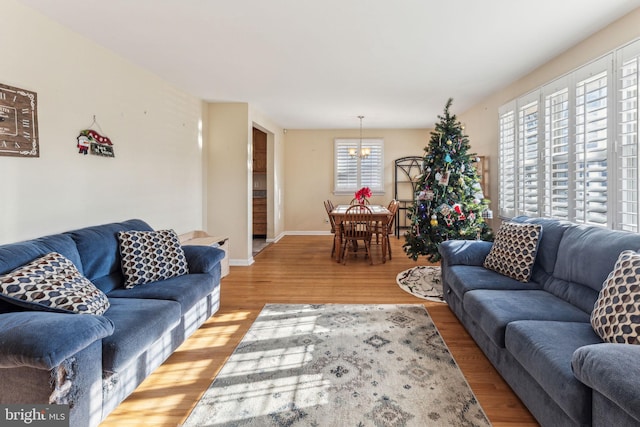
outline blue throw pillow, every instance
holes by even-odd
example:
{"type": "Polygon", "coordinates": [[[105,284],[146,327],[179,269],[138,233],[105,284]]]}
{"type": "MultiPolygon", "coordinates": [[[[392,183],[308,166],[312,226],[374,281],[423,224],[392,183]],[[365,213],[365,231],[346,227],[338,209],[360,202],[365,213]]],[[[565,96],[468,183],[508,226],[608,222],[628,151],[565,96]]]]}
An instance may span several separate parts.
{"type": "Polygon", "coordinates": [[[594,306],[591,316],[591,323],[594,330],[605,342],[614,343],[640,344],[640,254],[628,249],[620,254],[614,268],[605,281],[594,306]]]}
{"type": "Polygon", "coordinates": [[[97,288],[85,277],[80,273],[72,262],[59,253],[52,252],[12,271],[7,274],[0,276],[0,298],[13,304],[30,309],[68,313],[89,314],[101,315],[109,308],[110,304],[105,294],[97,288]]]}
{"type": "Polygon", "coordinates": [[[500,227],[494,240],[493,245],[483,264],[485,268],[489,269],[522,282],[528,282],[531,276],[537,253],[538,245],[542,232],[542,227],[538,224],[525,223],[505,222],[500,227]]]}
{"type": "Polygon", "coordinates": [[[130,288],[139,285],[182,275],[189,273],[186,258],[178,237],[174,230],[160,230],[156,231],[122,231],[117,233],[120,244],[121,264],[125,282],[125,288],[130,288]]]}

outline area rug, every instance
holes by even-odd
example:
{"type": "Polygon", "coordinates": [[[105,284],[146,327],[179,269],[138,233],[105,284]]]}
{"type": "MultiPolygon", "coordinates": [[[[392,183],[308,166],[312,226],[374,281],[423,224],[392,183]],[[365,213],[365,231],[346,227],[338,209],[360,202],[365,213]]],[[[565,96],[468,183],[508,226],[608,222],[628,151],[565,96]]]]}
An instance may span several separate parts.
{"type": "Polygon", "coordinates": [[[441,270],[439,266],[417,266],[401,272],[397,275],[396,280],[399,286],[405,291],[412,294],[417,297],[431,301],[444,302],[441,274],[441,270]]]}
{"type": "Polygon", "coordinates": [[[184,426],[273,426],[278,427],[325,426],[382,427],[421,426],[489,426],[491,425],[423,305],[317,305],[267,304],[185,422],[184,426]]]}

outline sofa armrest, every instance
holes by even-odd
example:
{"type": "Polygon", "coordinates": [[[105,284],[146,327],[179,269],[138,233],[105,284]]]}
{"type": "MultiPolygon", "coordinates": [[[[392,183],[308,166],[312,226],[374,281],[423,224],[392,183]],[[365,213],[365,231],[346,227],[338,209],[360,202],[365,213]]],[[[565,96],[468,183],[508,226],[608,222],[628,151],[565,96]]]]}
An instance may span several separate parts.
{"type": "Polygon", "coordinates": [[[640,369],[637,364],[640,359],[640,345],[603,343],[585,346],[578,349],[574,352],[572,359],[572,367],[575,377],[589,387],[597,391],[617,405],[635,419],[640,420],[640,375],[640,369]]]}
{"type": "Polygon", "coordinates": [[[94,342],[112,334],[114,329],[113,323],[105,317],[86,314],[72,314],[35,311],[21,311],[0,314],[0,368],[30,367],[48,370],[60,365],[63,361],[87,347],[94,342]]]}
{"type": "Polygon", "coordinates": [[[442,257],[442,261],[443,265],[463,265],[482,266],[486,257],[489,253],[493,244],[492,242],[481,241],[477,240],[449,240],[441,243],[439,247],[439,252],[442,257]]]}
{"type": "Polygon", "coordinates": [[[217,264],[221,262],[225,255],[225,252],[221,249],[210,246],[192,245],[185,245],[183,248],[188,265],[190,273],[210,273],[217,264]]]}

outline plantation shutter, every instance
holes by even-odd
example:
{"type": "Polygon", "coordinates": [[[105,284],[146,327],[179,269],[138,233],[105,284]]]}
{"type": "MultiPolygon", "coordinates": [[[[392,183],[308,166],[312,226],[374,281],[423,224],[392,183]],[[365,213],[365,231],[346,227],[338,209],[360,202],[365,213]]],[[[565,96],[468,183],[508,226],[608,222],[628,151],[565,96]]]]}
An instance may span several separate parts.
{"type": "Polygon", "coordinates": [[[618,176],[617,229],[635,232],[639,231],[638,204],[638,102],[640,55],[640,40],[622,48],[618,56],[618,94],[619,98],[618,107],[618,131],[617,168],[618,176]]]}
{"type": "MultiPolygon", "coordinates": [[[[536,99],[529,102],[525,101],[524,105],[518,109],[518,153],[517,158],[518,170],[518,191],[517,195],[518,207],[518,214],[536,217],[539,216],[538,199],[538,149],[539,145],[538,140],[538,100],[536,99]]],[[[532,98],[538,98],[537,92],[530,97],[532,98]]]]}
{"type": "Polygon", "coordinates": [[[382,139],[374,138],[352,139],[344,138],[334,140],[335,163],[334,168],[335,179],[334,190],[335,194],[346,194],[353,193],[364,186],[368,187],[374,192],[380,193],[384,192],[384,144],[382,139]],[[366,157],[362,155],[364,149],[366,153],[366,157]]]}
{"type": "Polygon", "coordinates": [[[360,161],[361,169],[361,179],[359,187],[368,187],[373,191],[383,191],[384,187],[383,176],[383,150],[382,141],[379,140],[363,139],[363,148],[369,150],[370,154],[360,161]]]}
{"type": "Polygon", "coordinates": [[[358,184],[358,159],[350,156],[350,151],[354,149],[356,153],[359,149],[359,140],[335,140],[335,192],[349,192],[356,188],[358,184]]]}
{"type": "Polygon", "coordinates": [[[571,217],[569,211],[570,201],[570,157],[571,142],[570,133],[570,97],[566,79],[562,78],[560,82],[543,89],[545,102],[545,179],[546,183],[543,204],[543,211],[545,216],[567,220],[571,217]]]}
{"type": "Polygon", "coordinates": [[[601,225],[607,225],[608,219],[607,177],[608,173],[608,118],[609,114],[608,95],[608,70],[600,71],[602,68],[597,61],[579,74],[575,89],[576,116],[575,133],[574,177],[575,221],[581,223],[601,225]],[[589,71],[596,67],[596,72],[589,71]],[[586,73],[587,77],[579,77],[586,73]]]}
{"type": "Polygon", "coordinates": [[[499,199],[499,207],[500,215],[506,217],[514,217],[516,210],[516,184],[514,176],[516,168],[516,144],[515,101],[502,107],[499,112],[499,199]]]}

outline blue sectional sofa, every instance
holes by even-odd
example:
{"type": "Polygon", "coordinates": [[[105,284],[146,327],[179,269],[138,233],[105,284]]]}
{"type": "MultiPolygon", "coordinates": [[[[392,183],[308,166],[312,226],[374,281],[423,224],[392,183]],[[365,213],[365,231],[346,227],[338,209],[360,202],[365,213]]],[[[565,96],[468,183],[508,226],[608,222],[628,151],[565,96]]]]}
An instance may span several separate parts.
{"type": "Polygon", "coordinates": [[[27,309],[0,299],[0,404],[67,404],[70,409],[70,426],[96,426],[155,369],[165,361],[179,345],[219,308],[220,294],[220,262],[224,256],[223,250],[204,246],[182,246],[189,273],[125,289],[122,271],[118,232],[134,230],[152,232],[152,227],[140,220],[129,220],[124,222],[95,226],[18,243],[0,246],[0,275],[4,275],[44,255],[55,252],[72,261],[78,271],[88,279],[108,297],[109,307],[102,315],[88,314],[74,314],[27,309]]]}
{"type": "Polygon", "coordinates": [[[622,250],[640,250],[640,235],[550,219],[519,217],[514,222],[539,224],[543,227],[530,282],[524,283],[482,267],[484,260],[492,248],[492,243],[480,241],[445,241],[440,247],[443,282],[445,300],[491,362],[542,426],[640,426],[640,345],[604,343],[591,326],[590,317],[599,293],[622,250]]]}

